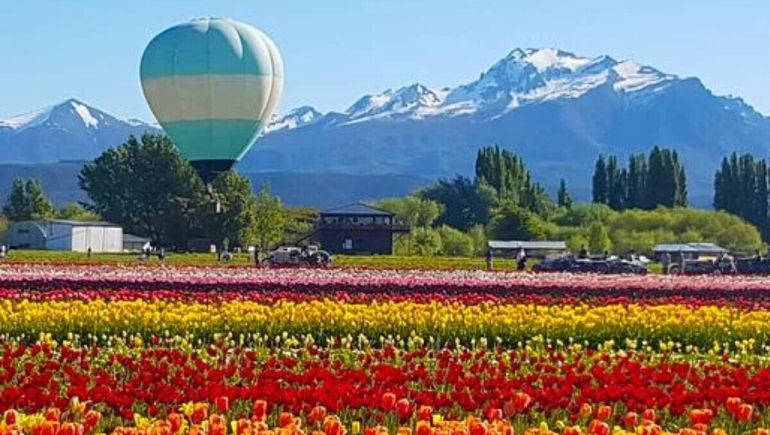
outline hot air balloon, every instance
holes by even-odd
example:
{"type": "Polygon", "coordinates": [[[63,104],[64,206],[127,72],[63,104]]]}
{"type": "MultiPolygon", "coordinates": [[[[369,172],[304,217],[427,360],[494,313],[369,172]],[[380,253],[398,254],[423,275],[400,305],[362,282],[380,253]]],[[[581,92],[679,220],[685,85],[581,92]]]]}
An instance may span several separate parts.
{"type": "Polygon", "coordinates": [[[250,148],[260,131],[273,113],[281,94],[283,79],[283,64],[279,51],[271,39],[252,26],[231,19],[204,18],[172,27],[159,34],[149,43],[142,56],[140,70],[142,88],[152,112],[183,155],[188,159],[203,181],[208,184],[220,173],[231,168],[250,148]]]}

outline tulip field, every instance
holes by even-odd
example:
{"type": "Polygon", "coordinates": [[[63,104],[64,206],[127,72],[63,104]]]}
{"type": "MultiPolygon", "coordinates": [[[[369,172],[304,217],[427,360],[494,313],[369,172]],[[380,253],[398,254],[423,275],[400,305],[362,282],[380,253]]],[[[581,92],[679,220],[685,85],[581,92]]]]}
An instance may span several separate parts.
{"type": "Polygon", "coordinates": [[[545,274],[449,270],[349,268],[313,269],[266,269],[227,267],[14,263],[0,266],[0,434],[80,435],[95,433],[140,434],[416,434],[767,434],[770,427],[770,279],[758,277],[700,277],[545,274]]]}

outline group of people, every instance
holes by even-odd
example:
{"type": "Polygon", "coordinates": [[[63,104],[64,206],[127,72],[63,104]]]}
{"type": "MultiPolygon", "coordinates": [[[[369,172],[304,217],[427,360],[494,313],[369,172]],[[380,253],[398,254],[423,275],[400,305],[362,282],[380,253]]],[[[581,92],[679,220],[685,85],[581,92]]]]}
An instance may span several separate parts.
{"type": "MultiPolygon", "coordinates": [[[[142,249],[142,253],[140,259],[143,261],[149,260],[153,254],[153,248],[148,244],[142,249]]],[[[165,248],[162,247],[154,249],[154,253],[157,257],[159,261],[164,261],[166,256],[165,248]]]]}

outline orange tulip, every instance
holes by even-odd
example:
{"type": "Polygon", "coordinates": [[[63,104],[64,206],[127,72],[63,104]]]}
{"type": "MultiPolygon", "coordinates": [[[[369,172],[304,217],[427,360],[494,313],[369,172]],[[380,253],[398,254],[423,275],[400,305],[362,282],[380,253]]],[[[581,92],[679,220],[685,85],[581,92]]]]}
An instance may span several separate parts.
{"type": "Polygon", "coordinates": [[[598,407],[596,415],[597,419],[604,421],[608,420],[611,417],[612,413],[612,408],[608,406],[604,405],[598,407]]]}
{"type": "Polygon", "coordinates": [[[610,428],[608,424],[598,419],[594,419],[589,423],[588,428],[588,433],[595,435],[609,435],[610,431],[610,428]]]}
{"type": "Polygon", "coordinates": [[[569,426],[571,427],[566,427],[563,432],[563,435],[580,435],[583,433],[582,432],[578,426],[569,426]]]}
{"type": "Polygon", "coordinates": [[[421,419],[421,420],[417,422],[415,429],[415,435],[431,435],[432,433],[432,429],[428,420],[421,419]]]}
{"type": "Polygon", "coordinates": [[[583,403],[579,409],[579,413],[580,417],[585,419],[590,418],[593,414],[593,409],[591,405],[587,403],[583,403]]]}
{"type": "Polygon", "coordinates": [[[643,419],[650,420],[648,421],[655,422],[657,419],[657,415],[654,409],[646,409],[642,414],[643,419]]]}

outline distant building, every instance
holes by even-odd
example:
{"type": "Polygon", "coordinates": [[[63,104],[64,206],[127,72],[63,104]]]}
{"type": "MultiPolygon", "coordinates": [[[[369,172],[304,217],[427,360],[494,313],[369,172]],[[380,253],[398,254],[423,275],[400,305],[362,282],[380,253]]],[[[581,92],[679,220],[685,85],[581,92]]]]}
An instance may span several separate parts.
{"type": "Polygon", "coordinates": [[[92,252],[123,252],[123,231],[121,226],[105,222],[89,222],[54,219],[33,221],[22,221],[12,223],[3,237],[3,242],[13,249],[33,249],[87,252],[90,247],[92,252]]]}
{"type": "Polygon", "coordinates": [[[673,261],[677,261],[679,257],[680,253],[687,259],[714,258],[728,253],[728,250],[713,243],[664,243],[656,245],[653,249],[656,258],[660,260],[665,253],[669,254],[673,261]]]}
{"type": "Polygon", "coordinates": [[[513,240],[509,241],[495,240],[490,240],[487,247],[492,251],[494,255],[501,256],[515,256],[523,248],[528,258],[543,258],[548,255],[567,253],[568,249],[565,241],[519,241],[513,240]]]}
{"type": "Polygon", "coordinates": [[[363,204],[357,203],[329,209],[322,211],[314,234],[315,238],[319,241],[322,249],[334,254],[369,255],[389,255],[393,253],[393,247],[394,235],[409,233],[409,227],[396,221],[393,213],[363,204]]]}
{"type": "Polygon", "coordinates": [[[124,234],[122,243],[124,252],[141,252],[150,245],[150,239],[143,237],[138,236],[131,234],[124,234]]]}

